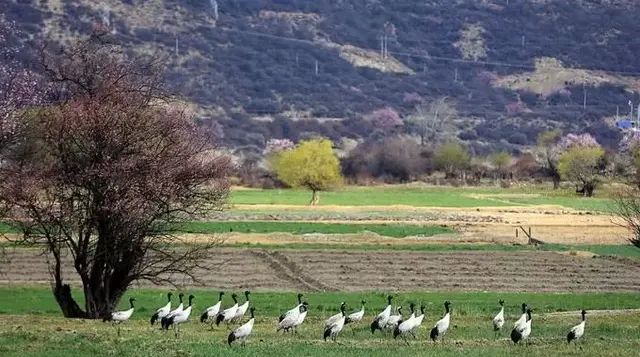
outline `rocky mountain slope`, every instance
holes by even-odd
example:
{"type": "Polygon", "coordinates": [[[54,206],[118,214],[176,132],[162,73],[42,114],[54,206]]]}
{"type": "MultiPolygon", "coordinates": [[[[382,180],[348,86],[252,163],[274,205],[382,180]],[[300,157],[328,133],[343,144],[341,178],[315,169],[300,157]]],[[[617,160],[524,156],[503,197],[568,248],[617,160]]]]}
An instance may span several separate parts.
{"type": "Polygon", "coordinates": [[[339,141],[343,138],[363,140],[376,131],[366,114],[388,106],[404,117],[412,113],[417,102],[447,97],[457,110],[455,134],[479,152],[502,148],[516,151],[535,143],[537,132],[556,125],[568,131],[590,131],[605,145],[614,146],[620,135],[610,124],[617,112],[628,113],[628,101],[639,103],[640,71],[636,57],[640,50],[640,10],[633,1],[493,0],[270,0],[7,0],[0,2],[0,11],[31,36],[48,35],[64,42],[90,32],[97,22],[110,28],[118,40],[131,49],[167,57],[169,84],[194,105],[203,124],[216,127],[227,145],[240,151],[260,152],[269,138],[287,137],[294,140],[319,134],[339,141]]]}

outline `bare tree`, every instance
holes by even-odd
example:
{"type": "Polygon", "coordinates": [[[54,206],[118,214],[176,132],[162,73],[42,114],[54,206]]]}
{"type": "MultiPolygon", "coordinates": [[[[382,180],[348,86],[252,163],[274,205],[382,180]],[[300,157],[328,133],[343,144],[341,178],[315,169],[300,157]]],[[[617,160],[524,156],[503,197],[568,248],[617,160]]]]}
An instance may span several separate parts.
{"type": "Polygon", "coordinates": [[[228,193],[227,176],[231,166],[229,158],[214,151],[208,137],[200,133],[188,113],[173,105],[162,89],[162,72],[158,62],[127,58],[118,46],[109,43],[100,35],[66,49],[42,52],[42,66],[56,93],[56,103],[31,112],[20,123],[16,141],[0,160],[0,201],[7,209],[6,219],[23,229],[22,243],[44,246],[52,275],[52,291],[65,317],[96,318],[108,317],[130,284],[138,280],[171,283],[176,273],[191,276],[206,252],[207,246],[174,247],[179,240],[172,232],[176,224],[221,207],[228,193]],[[85,305],[83,310],[72,295],[62,268],[70,260],[82,283],[85,305]]]}
{"type": "Polygon", "coordinates": [[[427,104],[422,103],[417,105],[415,113],[407,118],[410,132],[420,137],[421,145],[424,146],[427,142],[434,145],[439,136],[451,128],[453,120],[457,117],[457,112],[454,106],[450,103],[446,97],[442,97],[434,100],[427,104]]]}
{"type": "Polygon", "coordinates": [[[621,226],[627,228],[631,234],[629,242],[640,249],[640,191],[636,188],[628,188],[619,193],[615,199],[615,212],[617,219],[613,222],[621,226]]]}

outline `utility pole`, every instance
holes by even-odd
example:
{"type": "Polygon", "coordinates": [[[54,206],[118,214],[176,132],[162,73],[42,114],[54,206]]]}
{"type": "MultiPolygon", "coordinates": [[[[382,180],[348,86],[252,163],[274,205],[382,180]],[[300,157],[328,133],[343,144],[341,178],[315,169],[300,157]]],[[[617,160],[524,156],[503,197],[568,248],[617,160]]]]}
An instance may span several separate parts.
{"type": "Polygon", "coordinates": [[[319,72],[319,67],[318,60],[315,60],[315,75],[318,76],[319,72]]]}
{"type": "Polygon", "coordinates": [[[178,57],[179,55],[179,42],[177,34],[176,33],[175,42],[175,56],[178,57]]]}
{"type": "Polygon", "coordinates": [[[524,50],[525,47],[525,37],[526,36],[522,35],[521,40],[521,45],[524,50]]]}
{"type": "Polygon", "coordinates": [[[456,67],[454,70],[454,82],[456,82],[457,84],[458,80],[458,70],[456,67]]]}
{"type": "Polygon", "coordinates": [[[586,86],[584,82],[583,85],[583,110],[586,110],[587,100],[587,95],[586,86]]]}
{"type": "Polygon", "coordinates": [[[616,120],[619,120],[619,105],[617,105],[616,108],[616,120]]]}

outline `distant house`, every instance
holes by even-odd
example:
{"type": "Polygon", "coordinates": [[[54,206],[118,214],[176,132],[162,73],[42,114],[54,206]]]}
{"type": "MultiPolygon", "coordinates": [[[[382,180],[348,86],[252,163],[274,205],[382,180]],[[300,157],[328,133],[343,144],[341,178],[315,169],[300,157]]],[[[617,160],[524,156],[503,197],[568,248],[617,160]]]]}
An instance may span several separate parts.
{"type": "Polygon", "coordinates": [[[621,119],[616,122],[616,127],[623,130],[630,129],[634,127],[634,122],[629,119],[621,119]]]}

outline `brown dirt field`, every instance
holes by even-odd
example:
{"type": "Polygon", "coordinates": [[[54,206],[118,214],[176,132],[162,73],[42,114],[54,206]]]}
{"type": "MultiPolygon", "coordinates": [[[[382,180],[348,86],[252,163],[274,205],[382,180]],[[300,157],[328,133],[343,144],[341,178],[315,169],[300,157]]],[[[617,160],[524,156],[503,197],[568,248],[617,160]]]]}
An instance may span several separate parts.
{"type": "MultiPolygon", "coordinates": [[[[599,214],[589,214],[555,206],[517,207],[450,208],[432,208],[397,206],[382,207],[378,206],[323,206],[313,207],[278,205],[237,205],[235,209],[274,209],[274,215],[287,210],[322,212],[365,212],[383,209],[390,211],[406,211],[407,215],[416,214],[429,216],[429,220],[393,219],[386,220],[378,218],[353,221],[348,219],[313,219],[314,222],[321,221],[327,223],[389,223],[446,225],[455,229],[459,234],[437,236],[428,238],[430,242],[450,243],[454,242],[477,243],[527,243],[521,231],[517,238],[515,234],[516,228],[522,226],[526,229],[531,226],[534,238],[550,243],[567,244],[627,244],[629,233],[625,228],[616,224],[614,216],[599,214]]],[[[241,236],[233,235],[228,238],[233,241],[244,242],[241,236]]],[[[266,240],[264,243],[277,243],[270,237],[259,237],[266,240]]],[[[302,242],[294,237],[286,239],[302,242]]],[[[371,236],[362,238],[367,240],[372,239],[371,236]]],[[[319,239],[316,243],[322,243],[323,239],[319,239]]]]}
{"type": "MultiPolygon", "coordinates": [[[[220,248],[212,252],[208,262],[210,269],[195,272],[206,288],[229,289],[327,291],[390,291],[442,290],[477,291],[523,291],[640,292],[640,265],[627,260],[565,255],[549,252],[419,252],[312,250],[287,250],[279,251],[225,248],[220,248]]],[[[10,249],[6,252],[9,262],[2,265],[0,273],[0,283],[19,284],[46,283],[49,275],[46,263],[36,250],[10,249]]],[[[64,273],[71,282],[78,283],[72,270],[68,269],[64,273]]],[[[181,282],[186,286],[194,286],[191,281],[185,279],[181,282]]]]}

